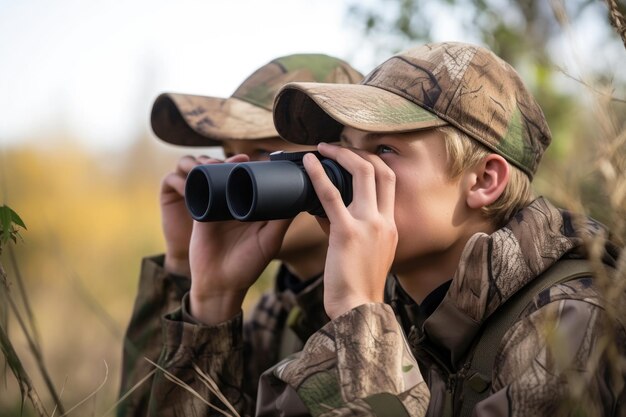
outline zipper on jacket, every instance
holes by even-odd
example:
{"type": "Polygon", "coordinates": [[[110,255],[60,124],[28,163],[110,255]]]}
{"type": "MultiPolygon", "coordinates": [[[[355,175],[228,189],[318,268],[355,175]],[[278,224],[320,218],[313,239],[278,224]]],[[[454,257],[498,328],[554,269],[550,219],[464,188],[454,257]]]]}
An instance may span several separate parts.
{"type": "Polygon", "coordinates": [[[446,374],[441,376],[444,377],[446,386],[444,398],[443,417],[452,417],[454,412],[454,405],[455,391],[457,383],[457,373],[452,371],[451,367],[427,344],[425,335],[419,335],[417,330],[414,325],[410,332],[411,346],[414,351],[420,351],[424,353],[446,374]]]}

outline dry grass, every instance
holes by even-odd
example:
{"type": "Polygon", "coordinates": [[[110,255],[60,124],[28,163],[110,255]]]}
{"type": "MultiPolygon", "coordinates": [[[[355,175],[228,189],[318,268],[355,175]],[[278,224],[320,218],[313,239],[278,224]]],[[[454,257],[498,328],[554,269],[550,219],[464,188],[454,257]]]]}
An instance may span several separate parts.
{"type": "MultiPolygon", "coordinates": [[[[617,97],[610,81],[599,82],[585,75],[584,66],[580,65],[576,70],[580,77],[567,76],[577,80],[585,111],[581,120],[584,124],[572,141],[571,151],[559,173],[550,172],[544,179],[541,185],[561,206],[581,215],[591,215],[604,223],[610,234],[600,234],[585,242],[596,276],[595,281],[604,299],[606,315],[600,325],[607,329],[614,329],[617,322],[626,325],[626,252],[622,251],[617,259],[615,271],[607,271],[602,261],[607,241],[612,241],[623,247],[626,240],[626,112],[625,97],[617,97]]],[[[610,364],[611,368],[608,372],[609,384],[615,392],[621,392],[625,388],[626,359],[623,355],[624,334],[608,330],[598,342],[583,372],[577,372],[568,378],[569,400],[562,404],[561,414],[569,416],[573,407],[579,415],[601,415],[602,411],[595,408],[593,380],[601,364],[610,364]]],[[[626,46],[626,22],[613,1],[608,0],[610,21],[626,46]]],[[[575,30],[569,24],[562,1],[554,0],[551,4],[559,22],[568,35],[575,30]]],[[[563,341],[557,337],[551,340],[555,352],[561,351],[563,341]]],[[[576,44],[571,40],[569,47],[576,53],[576,44]]]]}

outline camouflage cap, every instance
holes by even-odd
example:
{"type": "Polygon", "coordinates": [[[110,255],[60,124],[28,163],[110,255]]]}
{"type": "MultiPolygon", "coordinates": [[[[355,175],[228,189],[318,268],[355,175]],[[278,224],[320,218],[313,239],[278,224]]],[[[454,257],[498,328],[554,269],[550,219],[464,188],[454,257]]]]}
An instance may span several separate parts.
{"type": "Polygon", "coordinates": [[[343,60],[322,54],[295,54],[275,59],[258,69],[243,82],[229,98],[222,98],[182,94],[165,93],[158,96],[153,105],[151,116],[151,126],[157,137],[172,144],[188,146],[211,146],[220,145],[222,140],[237,139],[247,140],[278,137],[272,118],[272,107],[276,93],[286,82],[303,81],[346,84],[358,82],[364,77],[343,60]]]}
{"type": "Polygon", "coordinates": [[[343,126],[349,126],[364,131],[380,133],[403,132],[432,128],[449,124],[459,129],[524,171],[532,178],[544,151],[550,142],[551,136],[544,114],[513,68],[489,50],[475,45],[451,42],[428,44],[410,49],[392,57],[369,73],[359,85],[292,83],[282,88],[276,99],[274,107],[274,121],[280,136],[291,142],[310,145],[325,140],[337,140],[343,126]]]}

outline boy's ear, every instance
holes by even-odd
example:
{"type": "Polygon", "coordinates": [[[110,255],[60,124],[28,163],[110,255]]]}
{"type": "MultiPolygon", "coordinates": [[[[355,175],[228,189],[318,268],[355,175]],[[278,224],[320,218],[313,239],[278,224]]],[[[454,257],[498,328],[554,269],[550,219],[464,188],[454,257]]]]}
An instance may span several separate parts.
{"type": "Polygon", "coordinates": [[[466,199],[467,203],[470,208],[479,209],[495,202],[502,193],[509,181],[510,173],[510,167],[508,163],[502,156],[495,154],[489,154],[484,160],[469,171],[469,185],[466,199]]]}

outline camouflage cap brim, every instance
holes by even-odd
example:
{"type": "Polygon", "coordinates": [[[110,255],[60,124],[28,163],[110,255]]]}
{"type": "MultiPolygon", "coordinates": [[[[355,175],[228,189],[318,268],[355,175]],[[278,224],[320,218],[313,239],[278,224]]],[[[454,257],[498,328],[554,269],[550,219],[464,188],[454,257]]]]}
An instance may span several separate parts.
{"type": "Polygon", "coordinates": [[[277,58],[259,68],[247,78],[242,83],[229,98],[221,98],[182,94],[161,94],[154,103],[151,118],[152,129],[160,139],[176,145],[191,146],[219,146],[223,140],[252,140],[279,137],[273,125],[272,110],[275,95],[284,84],[294,81],[307,81],[337,83],[356,83],[362,79],[362,75],[343,60],[322,54],[294,54],[277,58]]]}
{"type": "Polygon", "coordinates": [[[169,143],[184,146],[220,146],[222,140],[238,139],[247,140],[279,137],[273,124],[271,111],[233,97],[225,99],[221,98],[182,94],[163,93],[154,102],[151,114],[151,126],[157,137],[169,143]]]}
{"type": "Polygon", "coordinates": [[[283,87],[276,99],[274,110],[274,123],[280,136],[293,143],[312,145],[324,141],[337,141],[344,125],[363,131],[378,133],[407,132],[447,125],[446,121],[398,95],[379,88],[365,85],[305,83],[290,83],[283,87]]]}

